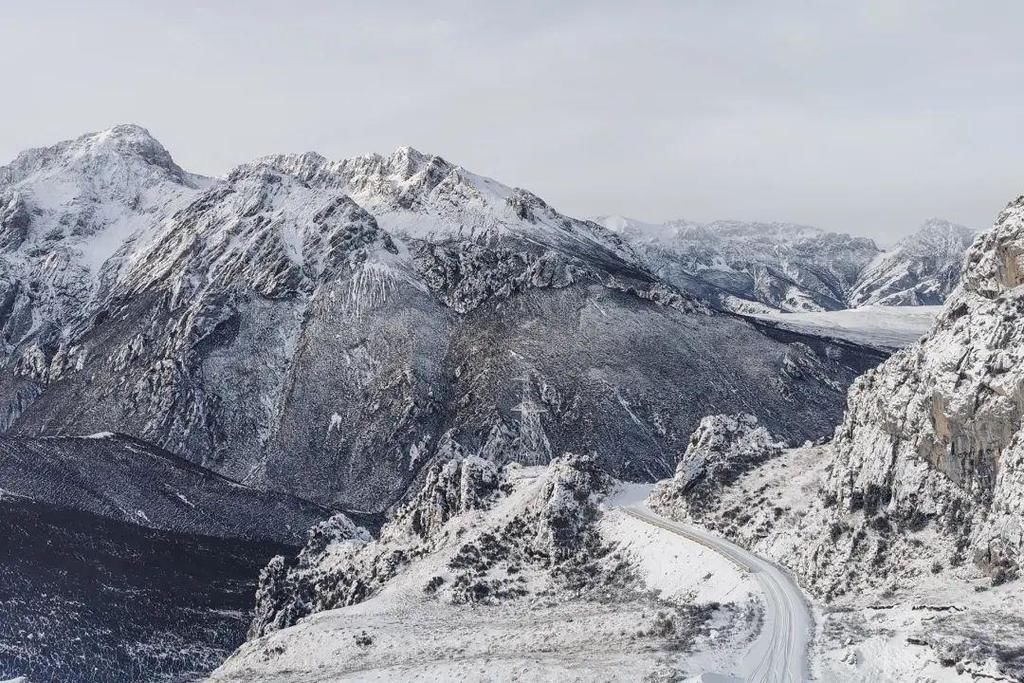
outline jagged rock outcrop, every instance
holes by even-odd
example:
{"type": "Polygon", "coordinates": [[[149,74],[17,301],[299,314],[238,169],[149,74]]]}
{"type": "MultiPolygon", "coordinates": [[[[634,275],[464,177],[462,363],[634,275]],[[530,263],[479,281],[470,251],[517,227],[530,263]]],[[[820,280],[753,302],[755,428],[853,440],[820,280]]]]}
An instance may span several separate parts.
{"type": "Polygon", "coordinates": [[[750,414],[741,413],[733,415],[714,415],[703,418],[691,437],[686,450],[679,460],[673,477],[660,483],[652,492],[650,499],[652,506],[676,516],[689,516],[699,520],[703,513],[711,511],[716,493],[733,483],[739,476],[782,452],[786,444],[778,440],[750,414]]]}
{"type": "Polygon", "coordinates": [[[1024,197],[1010,204],[999,216],[993,228],[977,240],[966,256],[959,290],[953,294],[929,335],[858,380],[850,390],[848,412],[834,439],[835,459],[826,492],[841,513],[863,513],[858,525],[893,526],[898,534],[909,534],[931,525],[946,542],[935,548],[954,564],[971,559],[1002,579],[1019,572],[1024,544],[1024,438],[1021,427],[1024,408],[1024,206],[1024,197]]]}
{"type": "Polygon", "coordinates": [[[329,555],[340,556],[353,552],[371,541],[371,536],[364,528],[356,526],[346,515],[338,514],[309,528],[306,544],[291,564],[283,555],[274,556],[260,574],[256,597],[256,608],[249,634],[253,638],[293,624],[303,617],[317,610],[320,576],[314,576],[318,569],[317,564],[329,555]]]}
{"type": "Polygon", "coordinates": [[[430,466],[421,490],[403,505],[381,531],[379,539],[370,541],[364,532],[346,523],[337,532],[331,520],[310,531],[310,540],[293,565],[276,557],[261,575],[256,616],[249,634],[252,639],[291,625],[309,614],[363,602],[376,594],[414,563],[432,556],[439,572],[423,585],[424,592],[459,604],[513,600],[528,594],[525,575],[534,570],[542,575],[540,582],[556,581],[565,586],[578,586],[585,575],[589,584],[600,585],[600,573],[593,568],[605,553],[594,525],[598,512],[597,501],[613,484],[591,456],[566,455],[555,459],[542,473],[527,477],[516,463],[501,468],[472,454],[430,466]]]}
{"type": "Polygon", "coordinates": [[[900,240],[895,247],[879,257],[864,270],[849,297],[849,304],[854,307],[866,305],[935,305],[943,303],[959,282],[961,266],[966,251],[976,237],[976,232],[964,226],[940,219],[929,219],[914,233],[900,240]]]}

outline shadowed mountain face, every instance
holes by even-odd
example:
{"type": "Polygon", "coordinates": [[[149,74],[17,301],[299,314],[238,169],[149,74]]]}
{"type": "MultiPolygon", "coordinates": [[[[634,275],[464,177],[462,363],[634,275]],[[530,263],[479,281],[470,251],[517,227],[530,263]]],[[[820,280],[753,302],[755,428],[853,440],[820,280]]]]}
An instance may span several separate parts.
{"type": "Polygon", "coordinates": [[[8,497],[0,499],[0,680],[26,675],[30,681],[61,681],[69,683],[111,683],[194,680],[213,669],[244,640],[254,607],[256,582],[261,568],[276,554],[295,552],[288,546],[196,536],[154,530],[81,512],[8,497]]]}
{"type": "Polygon", "coordinates": [[[46,262],[46,250],[58,248],[75,260],[89,248],[89,238],[54,232],[96,173],[79,169],[115,166],[129,179],[153,162],[160,184],[95,196],[107,215],[130,213],[135,229],[94,272],[92,263],[59,287],[35,270],[10,267],[11,304],[0,310],[8,341],[0,382],[8,433],[25,435],[84,434],[109,430],[136,436],[234,479],[325,503],[376,513],[399,499],[427,461],[469,450],[499,462],[543,463],[564,450],[596,453],[603,467],[621,478],[654,479],[670,475],[694,425],[707,413],[751,411],[776,433],[793,441],[826,436],[842,412],[844,391],[855,375],[881,360],[874,351],[767,329],[716,311],[653,274],[627,243],[598,225],[563,216],[532,194],[471,173],[442,159],[407,149],[332,163],[314,154],[264,158],[215,181],[167,170],[168,155],[136,152],[163,148],[136,127],[123,127],[58,146],[74,155],[38,150],[25,171],[0,173],[0,191],[23,198],[28,235],[55,234],[54,241],[12,242],[0,263],[46,262]],[[66,191],[52,212],[33,211],[55,177],[66,191]],[[134,215],[144,198],[163,193],[176,198],[134,215]]]}
{"type": "Polygon", "coordinates": [[[89,437],[48,437],[38,438],[0,437],[0,493],[64,508],[80,510],[153,529],[206,536],[301,545],[310,526],[332,515],[332,511],[292,496],[250,488],[234,482],[172,454],[132,438],[108,434],[99,434],[89,437]]]}

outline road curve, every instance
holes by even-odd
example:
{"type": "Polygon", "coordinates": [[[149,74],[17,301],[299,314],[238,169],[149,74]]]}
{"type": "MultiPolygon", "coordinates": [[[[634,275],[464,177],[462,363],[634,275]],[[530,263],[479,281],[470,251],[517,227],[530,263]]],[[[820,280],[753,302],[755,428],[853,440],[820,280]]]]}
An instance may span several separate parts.
{"type": "Polygon", "coordinates": [[[799,683],[810,680],[807,652],[813,621],[804,595],[790,574],[777,565],[703,529],[669,520],[652,511],[644,505],[629,505],[621,508],[626,514],[652,525],[694,541],[722,555],[742,569],[750,572],[756,580],[764,595],[766,609],[763,628],[742,661],[740,674],[746,681],[799,683]]]}

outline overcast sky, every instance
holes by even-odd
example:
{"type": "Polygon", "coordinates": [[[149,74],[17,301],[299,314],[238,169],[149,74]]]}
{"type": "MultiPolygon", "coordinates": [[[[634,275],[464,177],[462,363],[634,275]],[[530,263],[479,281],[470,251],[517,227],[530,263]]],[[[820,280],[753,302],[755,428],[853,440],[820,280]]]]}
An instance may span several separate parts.
{"type": "Polygon", "coordinates": [[[96,1],[90,2],[5,2],[0,23],[0,58],[5,64],[0,112],[0,159],[10,160],[18,151],[128,121],[146,126],[187,169],[217,176],[239,163],[269,152],[317,150],[332,159],[409,144],[513,185],[529,188],[564,212],[581,216],[615,213],[647,220],[728,218],[795,221],[890,240],[934,215],[984,228],[1011,197],[1024,192],[1024,1],[743,2],[732,0],[641,2],[281,2],[96,1]]]}

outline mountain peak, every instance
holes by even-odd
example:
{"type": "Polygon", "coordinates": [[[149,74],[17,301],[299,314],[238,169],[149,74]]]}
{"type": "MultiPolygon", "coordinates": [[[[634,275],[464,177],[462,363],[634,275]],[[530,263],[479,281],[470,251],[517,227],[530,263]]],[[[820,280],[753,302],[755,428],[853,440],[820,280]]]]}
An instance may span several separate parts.
{"type": "Polygon", "coordinates": [[[977,231],[969,227],[938,217],[933,217],[924,221],[915,232],[910,235],[909,239],[916,237],[927,235],[959,237],[966,239],[967,245],[972,240],[977,231]]]}
{"type": "Polygon", "coordinates": [[[389,157],[398,160],[410,160],[418,162],[422,162],[434,157],[435,155],[424,153],[408,145],[403,145],[396,148],[389,157]]]}
{"type": "Polygon", "coordinates": [[[77,167],[94,172],[96,163],[103,165],[138,162],[171,175],[176,181],[185,182],[189,176],[173,160],[166,148],[144,127],[133,124],[120,124],[105,130],[84,134],[76,138],[59,142],[51,146],[29,149],[22,152],[7,166],[0,167],[0,183],[11,183],[18,182],[36,173],[50,169],[77,167]]]}
{"type": "Polygon", "coordinates": [[[144,127],[134,124],[120,124],[106,130],[82,136],[73,142],[73,146],[81,152],[96,155],[113,154],[137,157],[149,164],[179,174],[183,173],[164,146],[144,127]]]}
{"type": "Polygon", "coordinates": [[[940,218],[929,218],[912,233],[900,240],[891,253],[897,253],[901,251],[925,254],[947,254],[951,256],[953,261],[958,263],[967,247],[971,245],[977,233],[974,229],[940,218]]]}
{"type": "Polygon", "coordinates": [[[100,131],[83,135],[81,138],[93,138],[103,140],[107,140],[111,139],[120,140],[129,139],[150,141],[154,143],[159,144],[149,131],[141,125],[130,123],[123,124],[118,124],[110,128],[100,131]]]}

